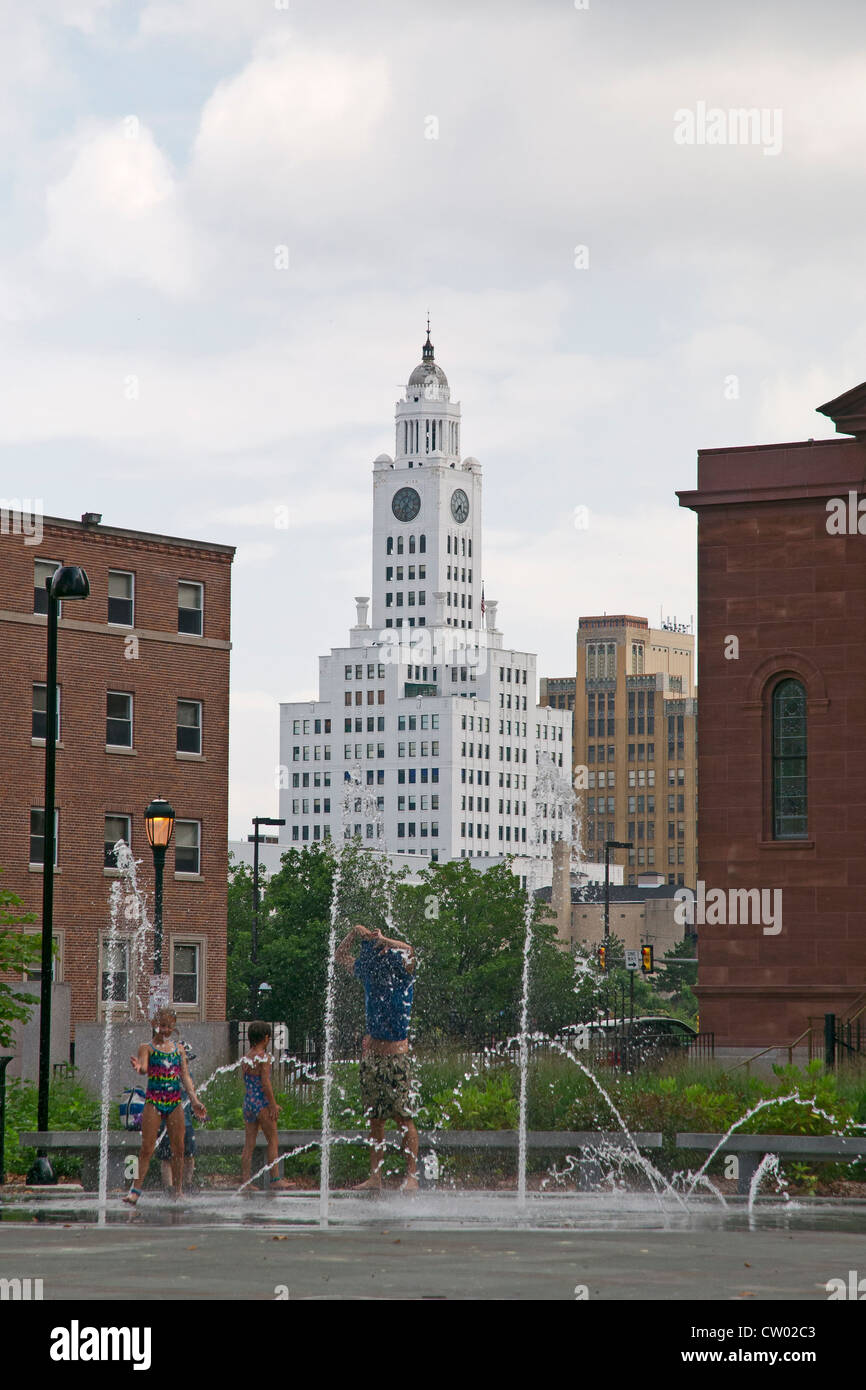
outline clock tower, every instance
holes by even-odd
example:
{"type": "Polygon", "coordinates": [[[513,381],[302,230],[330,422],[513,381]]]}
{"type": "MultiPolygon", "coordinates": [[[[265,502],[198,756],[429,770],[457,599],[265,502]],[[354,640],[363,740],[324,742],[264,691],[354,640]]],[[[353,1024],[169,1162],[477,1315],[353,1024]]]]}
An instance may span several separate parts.
{"type": "Polygon", "coordinates": [[[481,628],[481,466],[473,457],[460,462],[460,405],[451,401],[447,377],[435,359],[429,328],[420,363],[411,374],[402,400],[396,403],[396,449],[394,458],[382,453],[374,462],[373,585],[372,626],[380,629],[442,626],[463,629],[481,628]]]}

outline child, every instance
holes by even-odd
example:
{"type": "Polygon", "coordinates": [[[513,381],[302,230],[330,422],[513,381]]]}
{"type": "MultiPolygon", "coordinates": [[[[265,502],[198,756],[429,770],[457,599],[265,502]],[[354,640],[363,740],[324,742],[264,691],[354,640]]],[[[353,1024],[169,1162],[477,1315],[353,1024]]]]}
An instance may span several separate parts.
{"type": "MultiPolygon", "coordinates": [[[[183,1101],[184,1122],[185,1126],[183,1171],[184,1188],[188,1189],[193,1185],[195,1169],[196,1141],[190,1099],[187,1094],[183,1101]]],[[[171,1156],[171,1146],[164,1119],[161,1124],[155,1153],[160,1163],[163,1188],[168,1189],[172,1187],[171,1156]]],[[[181,1045],[185,1052],[188,1065],[196,1058],[188,1043],[181,1040],[181,1045]]]]}
{"type": "MultiPolygon", "coordinates": [[[[244,1081],[243,1112],[246,1134],[242,1158],[242,1187],[250,1181],[254,1148],[259,1127],[263,1132],[267,1142],[267,1159],[269,1164],[274,1164],[278,1156],[278,1143],[276,1123],[279,1110],[275,1100],[271,1082],[271,1060],[267,1051],[272,1031],[268,1024],[256,1021],[249,1024],[248,1032],[249,1050],[242,1059],[242,1073],[244,1081]]],[[[270,1184],[272,1188],[288,1189],[291,1185],[283,1179],[270,1184]]]]}
{"type": "Polygon", "coordinates": [[[139,1048],[138,1055],[130,1060],[136,1071],[148,1078],[142,1121],[142,1143],[138,1163],[138,1186],[133,1185],[123,1201],[135,1206],[141,1195],[141,1184],[146,1176],[155,1147],[161,1120],[164,1116],[172,1151],[172,1172],[174,1195],[179,1199],[182,1189],[184,1153],[184,1120],[182,1102],[182,1088],[188,1092],[194,1114],[201,1120],[207,1119],[206,1110],[197,1097],[191,1081],[185,1051],[171,1041],[177,1022],[175,1011],[162,1007],[153,1018],[153,1041],[139,1048]]]}

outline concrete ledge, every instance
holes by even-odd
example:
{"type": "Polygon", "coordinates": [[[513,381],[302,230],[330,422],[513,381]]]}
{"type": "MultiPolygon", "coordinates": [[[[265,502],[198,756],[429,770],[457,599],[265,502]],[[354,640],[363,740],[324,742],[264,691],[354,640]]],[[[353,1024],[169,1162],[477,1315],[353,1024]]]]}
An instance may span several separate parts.
{"type": "MultiPolygon", "coordinates": [[[[781,1156],[794,1156],[829,1161],[847,1158],[850,1162],[866,1157],[866,1137],[756,1134],[733,1134],[725,1140],[724,1152],[761,1155],[771,1153],[781,1156]]],[[[676,1135],[676,1148],[707,1150],[712,1151],[724,1137],[720,1134],[696,1133],[683,1132],[676,1135]]]]}
{"type": "MultiPolygon", "coordinates": [[[[518,1149],[518,1132],[513,1130],[460,1131],[419,1131],[419,1141],[422,1145],[442,1149],[518,1149]]],[[[528,1148],[565,1150],[608,1145],[621,1148],[628,1147],[628,1139],[620,1132],[529,1131],[527,1137],[528,1148]]],[[[70,1131],[20,1132],[18,1145],[82,1151],[98,1150],[100,1142],[99,1131],[70,1131]]],[[[196,1146],[199,1153],[242,1149],[246,1133],[241,1129],[217,1130],[195,1127],[196,1146]]],[[[295,1148],[321,1142],[321,1130],[278,1130],[278,1142],[281,1147],[295,1148]]],[[[141,1133],[133,1130],[110,1130],[108,1134],[109,1150],[134,1152],[140,1147],[141,1133]]],[[[370,1140],[367,1130],[333,1132],[331,1142],[365,1144],[370,1140]]],[[[638,1148],[659,1149],[662,1143],[661,1132],[639,1132],[632,1136],[638,1148]]],[[[264,1136],[259,1132],[256,1147],[265,1147],[264,1136]]]]}

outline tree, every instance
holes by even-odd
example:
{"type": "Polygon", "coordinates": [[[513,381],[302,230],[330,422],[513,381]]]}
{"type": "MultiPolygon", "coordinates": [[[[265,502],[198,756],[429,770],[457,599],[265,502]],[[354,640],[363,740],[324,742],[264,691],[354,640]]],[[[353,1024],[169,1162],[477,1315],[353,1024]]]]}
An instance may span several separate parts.
{"type": "MultiPolygon", "coordinates": [[[[515,1033],[519,1027],[526,920],[526,894],[507,862],[479,873],[467,859],[429,864],[419,885],[401,885],[396,892],[396,919],[418,953],[418,987],[416,992],[415,1025],[420,1039],[455,1034],[474,1036],[515,1033]]],[[[533,1027],[550,1027],[572,988],[573,972],[569,957],[556,944],[556,928],[546,904],[535,898],[532,907],[533,942],[530,957],[530,1013],[533,1027]]]]}
{"type": "Polygon", "coordinates": [[[23,905],[20,899],[8,890],[0,889],[0,1046],[7,1048],[12,1044],[13,1033],[12,1026],[13,1021],[27,1022],[36,1002],[32,996],[18,991],[2,977],[8,973],[19,974],[41,959],[41,936],[16,929],[35,920],[35,914],[16,912],[23,905]]]}

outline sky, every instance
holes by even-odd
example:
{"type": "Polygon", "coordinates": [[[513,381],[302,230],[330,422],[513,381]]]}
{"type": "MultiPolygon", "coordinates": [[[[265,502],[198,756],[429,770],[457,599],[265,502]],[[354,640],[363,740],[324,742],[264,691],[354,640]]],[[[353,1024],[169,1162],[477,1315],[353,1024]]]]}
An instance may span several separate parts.
{"type": "Polygon", "coordinates": [[[537,652],[540,675],[572,673],[578,616],[609,611],[688,620],[695,611],[695,522],[674,494],[695,485],[697,449],[829,436],[833,427],[814,408],[866,378],[866,318],[862,317],[866,31],[860,0],[695,5],[693,0],[444,0],[428,5],[357,0],[0,0],[0,347],[0,454],[5,498],[38,498],[49,516],[102,512],[105,523],[234,545],[230,834],[245,837],[253,815],[277,814],[278,702],[316,697],[317,657],[347,640],[356,594],[370,594],[371,461],[394,448],[393,407],[420,355],[429,309],[436,354],[463,409],[462,449],[483,463],[485,585],[507,645],[537,652]],[[726,113],[756,110],[743,127],[726,113]]]}

